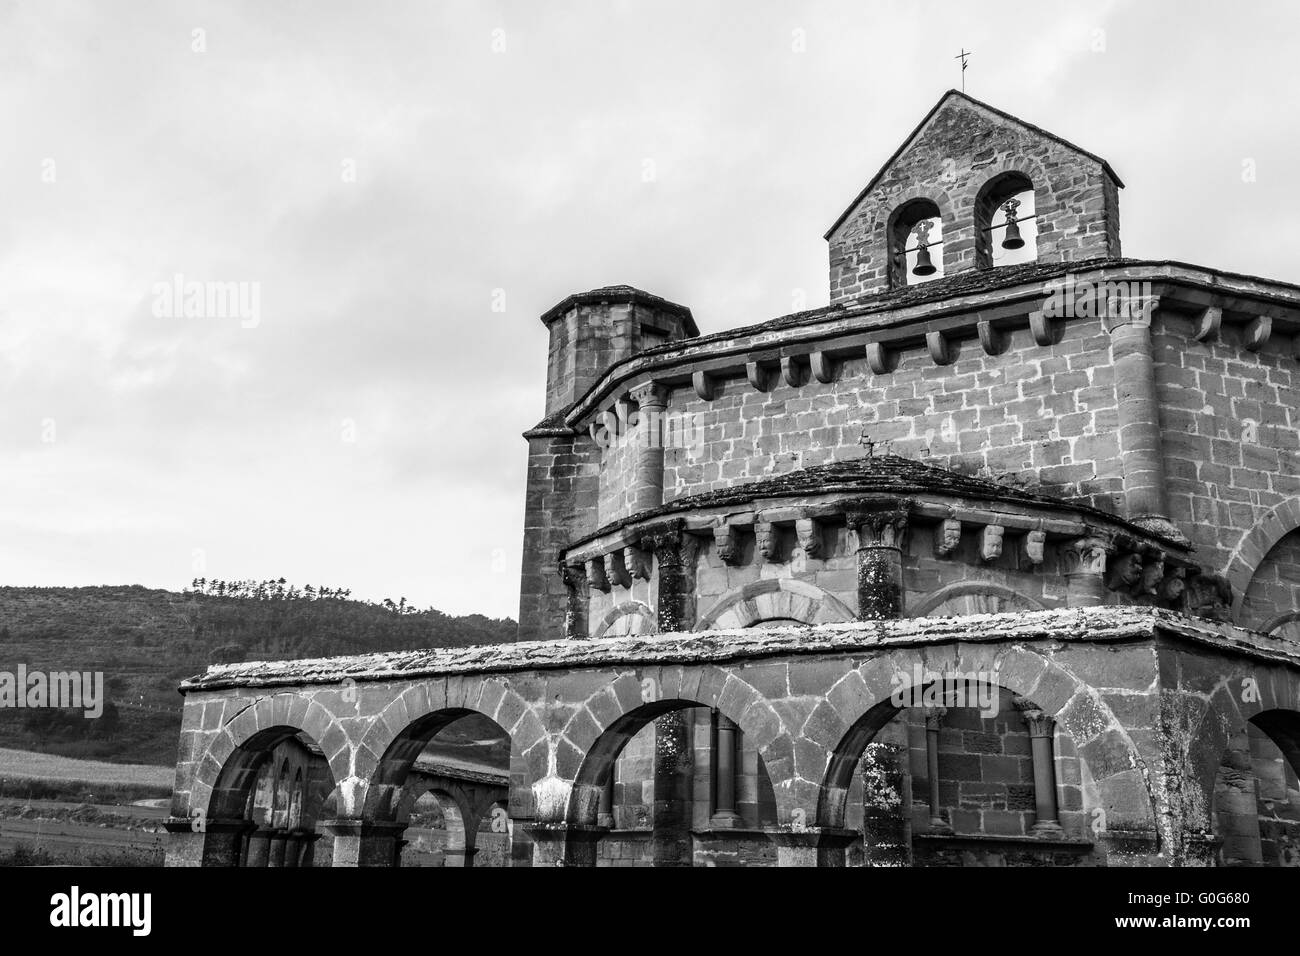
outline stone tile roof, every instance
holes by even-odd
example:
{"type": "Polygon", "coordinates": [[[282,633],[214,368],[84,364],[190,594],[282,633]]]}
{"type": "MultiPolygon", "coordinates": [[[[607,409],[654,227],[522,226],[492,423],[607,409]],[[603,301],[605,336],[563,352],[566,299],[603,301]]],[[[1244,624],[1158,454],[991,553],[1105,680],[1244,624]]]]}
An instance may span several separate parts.
{"type": "Polygon", "coordinates": [[[1080,502],[1069,501],[984,478],[966,475],[892,454],[885,454],[833,462],[771,476],[713,491],[677,498],[659,507],[628,516],[599,529],[587,538],[595,538],[629,524],[659,516],[743,503],[758,499],[844,493],[913,495],[928,493],[961,498],[970,501],[1003,502],[1067,510],[1104,519],[1109,522],[1128,524],[1123,519],[1080,502]]]}
{"type": "Polygon", "coordinates": [[[678,663],[709,663],[784,655],[837,654],[959,641],[967,643],[1021,643],[1039,640],[1105,643],[1155,639],[1161,635],[1300,669],[1300,647],[1291,642],[1230,625],[1145,606],[1071,607],[1040,611],[757,629],[720,630],[577,640],[540,641],[461,648],[442,648],[329,658],[211,665],[205,673],[181,683],[182,694],[240,686],[256,687],[336,683],[348,678],[368,681],[403,680],[477,673],[562,669],[586,666],[651,666],[678,663]]]}
{"type": "Polygon", "coordinates": [[[541,315],[542,324],[547,324],[579,305],[609,302],[645,305],[681,315],[686,336],[694,337],[699,335],[698,327],[689,308],[626,284],[615,284],[583,292],[571,294],[541,315]]]}

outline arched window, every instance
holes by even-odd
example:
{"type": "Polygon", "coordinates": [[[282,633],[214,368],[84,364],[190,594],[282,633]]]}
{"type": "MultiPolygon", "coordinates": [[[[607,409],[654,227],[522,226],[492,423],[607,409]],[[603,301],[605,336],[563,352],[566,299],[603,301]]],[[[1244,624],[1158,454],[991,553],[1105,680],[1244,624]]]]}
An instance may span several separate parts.
{"type": "Polygon", "coordinates": [[[981,190],[975,204],[976,230],[976,267],[982,269],[1037,261],[1037,237],[1036,212],[1033,184],[1024,174],[1007,171],[990,179],[981,190]]]}
{"type": "Polygon", "coordinates": [[[889,231],[890,263],[890,284],[894,289],[940,278],[944,276],[943,249],[943,226],[939,208],[933,201],[926,199],[915,199],[899,207],[892,215],[889,231]]]}

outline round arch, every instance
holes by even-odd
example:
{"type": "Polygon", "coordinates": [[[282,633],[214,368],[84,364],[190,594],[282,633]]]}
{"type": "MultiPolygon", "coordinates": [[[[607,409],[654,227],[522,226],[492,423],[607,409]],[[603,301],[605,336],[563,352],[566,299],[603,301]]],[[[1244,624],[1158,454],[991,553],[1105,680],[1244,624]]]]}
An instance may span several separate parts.
{"type": "Polygon", "coordinates": [[[630,635],[652,634],[657,632],[655,613],[645,604],[639,601],[627,601],[614,608],[601,619],[594,633],[595,637],[612,637],[630,635]]]}
{"type": "Polygon", "coordinates": [[[562,809],[562,819],[570,823],[594,823],[602,789],[622,748],[649,722],[668,713],[694,707],[713,708],[736,724],[771,772],[773,758],[768,749],[782,728],[780,717],[763,695],[735,673],[712,665],[695,666],[674,665],[620,674],[612,683],[591,695],[568,722],[562,737],[571,744],[572,785],[568,789],[567,800],[562,809]]]}
{"type": "MultiPolygon", "coordinates": [[[[953,607],[948,616],[975,613],[998,613],[1002,611],[1029,610],[1045,610],[1044,606],[1036,600],[998,583],[985,581],[961,581],[944,586],[920,599],[908,617],[946,616],[932,613],[938,610],[948,610],[944,606],[964,599],[987,598],[989,607],[953,607]]],[[[976,603],[968,600],[967,604],[976,603]]]]}
{"type": "Polygon", "coordinates": [[[1233,605],[1234,619],[1239,621],[1247,591],[1256,571],[1268,553],[1283,537],[1300,527],[1300,497],[1292,497],[1276,506],[1267,513],[1251,528],[1244,532],[1231,553],[1224,572],[1233,591],[1233,605]]]}
{"type": "Polygon", "coordinates": [[[1146,764],[1136,746],[1105,703],[1093,690],[1047,658],[1028,649],[1011,647],[985,648],[947,648],[903,650],[886,657],[873,659],[846,673],[829,692],[828,700],[840,703],[823,717],[826,737],[836,738],[827,748],[824,774],[816,793],[816,821],[819,826],[842,827],[852,773],[866,746],[900,709],[890,697],[900,674],[910,676],[916,667],[941,673],[996,673],[999,680],[990,684],[1035,702],[1043,713],[1054,718],[1058,734],[1068,735],[1083,768],[1091,775],[1096,793],[1111,828],[1146,830],[1158,836],[1154,796],[1147,781],[1146,764]]]}
{"type": "Polygon", "coordinates": [[[700,619],[695,631],[729,628],[747,628],[766,620],[781,619],[805,624],[842,623],[856,620],[856,616],[850,608],[828,592],[810,583],[795,579],[782,578],[757,581],[723,595],[700,619]]]}

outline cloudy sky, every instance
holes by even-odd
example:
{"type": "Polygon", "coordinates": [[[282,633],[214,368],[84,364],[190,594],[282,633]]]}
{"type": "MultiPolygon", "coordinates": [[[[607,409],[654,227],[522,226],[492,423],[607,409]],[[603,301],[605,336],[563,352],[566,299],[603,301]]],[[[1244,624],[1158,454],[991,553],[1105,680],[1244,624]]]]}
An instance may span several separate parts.
{"type": "Polygon", "coordinates": [[[0,584],[180,586],[194,577],[284,577],[461,612],[516,614],[526,430],[542,416],[546,337],[537,316],[569,292],[626,282],[691,306],[704,332],[741,325],[827,301],[824,231],[944,90],[959,83],[958,50],[972,50],[968,92],[1106,156],[1122,177],[1123,244],[1127,256],[1176,258],[1298,282],[1296,13],[1287,3],[695,2],[163,2],[0,2],[0,6],[0,450],[0,584]],[[187,317],[159,296],[178,274],[188,281],[244,283],[246,312],[187,317]]]}

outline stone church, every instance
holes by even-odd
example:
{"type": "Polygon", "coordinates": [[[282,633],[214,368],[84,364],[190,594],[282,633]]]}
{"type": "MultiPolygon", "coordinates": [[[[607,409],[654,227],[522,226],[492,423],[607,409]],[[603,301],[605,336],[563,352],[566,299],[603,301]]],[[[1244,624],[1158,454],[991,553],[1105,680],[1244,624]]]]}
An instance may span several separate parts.
{"type": "Polygon", "coordinates": [[[1122,257],[1118,173],[1102,158],[963,93],[947,92],[829,228],[829,305],[726,331],[701,333],[689,308],[625,285],[571,295],[540,317],[549,333],[545,418],[530,430],[518,644],[314,660],[218,664],[188,682],[167,856],[170,865],[408,865],[416,832],[440,831],[443,865],[483,865],[489,840],[495,864],[597,866],[1300,865],[1300,286],[1175,262],[1122,257]]]}

